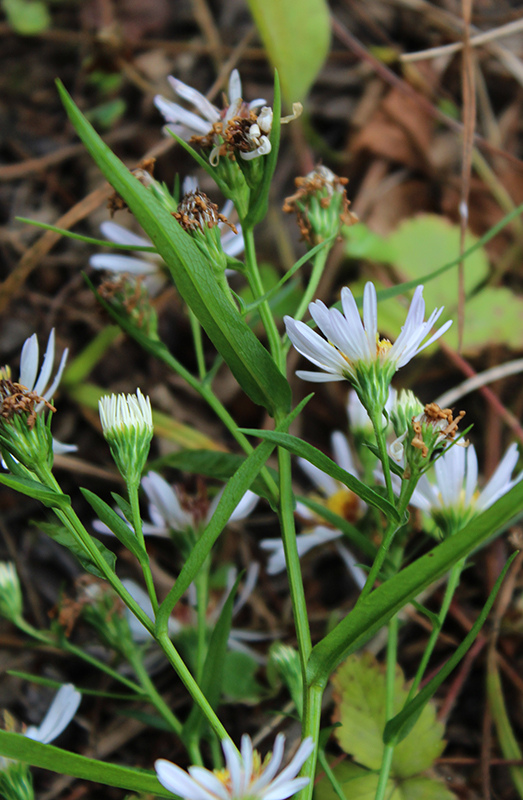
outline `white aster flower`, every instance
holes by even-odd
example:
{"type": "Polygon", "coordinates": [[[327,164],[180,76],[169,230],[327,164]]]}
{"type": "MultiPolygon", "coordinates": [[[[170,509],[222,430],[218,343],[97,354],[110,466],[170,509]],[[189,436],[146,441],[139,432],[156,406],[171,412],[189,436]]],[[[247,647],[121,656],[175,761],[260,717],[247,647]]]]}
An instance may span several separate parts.
{"type": "MultiPolygon", "coordinates": [[[[55,329],[53,328],[50,333],[42,365],[38,374],[39,356],[39,347],[37,335],[35,333],[25,341],[21,353],[19,383],[30,392],[34,392],[48,402],[52,399],[59,385],[66,363],[69,351],[67,347],[63,352],[58,369],[53,380],[51,378],[55,356],[55,329]]],[[[59,442],[53,438],[53,452],[57,455],[77,451],[77,446],[59,442]]],[[[45,404],[41,403],[37,408],[37,412],[43,410],[45,404]]]]}
{"type": "MultiPolygon", "coordinates": [[[[303,458],[298,458],[298,463],[322,496],[319,500],[330,510],[353,523],[367,505],[342,483],[336,480],[303,458]]],[[[343,536],[342,531],[329,527],[325,524],[318,524],[318,518],[305,504],[298,502],[296,508],[298,515],[306,521],[306,530],[296,536],[296,544],[300,558],[315,547],[343,536]]],[[[331,443],[334,459],[338,465],[354,476],[359,477],[347,438],[339,430],[332,434],[331,443]]],[[[271,538],[260,541],[260,547],[271,553],[266,567],[268,575],[274,575],[286,570],[286,565],[282,538],[271,538]]]]}
{"type": "MultiPolygon", "coordinates": [[[[239,73],[236,69],[231,72],[229,81],[228,104],[222,111],[208,101],[206,97],[196,90],[170,75],[169,82],[177,95],[192,105],[198,113],[194,113],[160,95],[155,96],[155,104],[168,123],[166,127],[184,140],[198,139],[202,146],[211,148],[209,160],[213,166],[217,166],[220,155],[231,152],[248,161],[267,154],[271,151],[270,135],[273,118],[273,109],[265,105],[266,101],[260,98],[247,103],[242,100],[242,87],[239,73]],[[261,111],[257,115],[255,111],[261,107],[261,111]]],[[[285,124],[301,115],[302,107],[300,103],[294,103],[292,115],[280,119],[285,124]]]]}
{"type": "Polygon", "coordinates": [[[474,515],[486,510],[523,479],[523,471],[515,478],[511,478],[519,457],[516,444],[511,444],[493,475],[481,491],[478,487],[478,463],[474,446],[470,445],[466,448],[453,446],[444,452],[434,465],[435,482],[430,481],[426,474],[422,475],[411,498],[411,504],[431,515],[439,523],[443,523],[444,529],[453,532],[459,529],[474,515]]]}
{"type": "Polygon", "coordinates": [[[46,744],[50,743],[59,736],[71,721],[76,713],[81,700],[81,693],[76,690],[73,684],[64,684],[57,693],[43,721],[38,727],[34,726],[29,726],[24,735],[33,740],[46,744]]]}
{"type": "Polygon", "coordinates": [[[377,297],[374,285],[369,282],[365,286],[363,304],[363,324],[354,298],[349,288],[345,286],[341,292],[342,313],[335,308],[329,309],[319,300],[308,305],[311,316],[325,336],[325,339],[304,323],[287,316],[285,322],[288,336],[297,351],[323,370],[322,372],[296,371],[299,378],[314,382],[322,382],[346,379],[352,383],[366,409],[382,411],[387,400],[390,381],[397,370],[408,363],[412,358],[439,338],[452,325],[450,320],[424,342],[444,308],[436,309],[424,323],[425,305],[422,294],[423,286],[417,287],[404,325],[399,336],[394,344],[379,338],[377,322],[377,297]]]}
{"type": "Polygon", "coordinates": [[[240,756],[230,740],[224,739],[222,745],[226,762],[226,769],[217,771],[211,771],[199,766],[191,766],[187,772],[171,762],[161,759],[154,762],[158,779],[164,787],[185,800],[260,800],[285,800],[309,784],[309,778],[297,778],[299,771],[314,749],[312,738],[308,737],[302,742],[291,762],[277,775],[283,757],[285,738],[283,734],[277,734],[272,755],[269,761],[263,763],[258,753],[254,750],[250,736],[242,735],[240,756]]]}

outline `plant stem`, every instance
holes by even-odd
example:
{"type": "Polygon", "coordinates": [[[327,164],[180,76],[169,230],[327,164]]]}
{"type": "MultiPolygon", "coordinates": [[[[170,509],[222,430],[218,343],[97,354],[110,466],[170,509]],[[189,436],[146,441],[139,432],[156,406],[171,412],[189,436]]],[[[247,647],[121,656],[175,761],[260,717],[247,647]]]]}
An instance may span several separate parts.
{"type": "Polygon", "coordinates": [[[379,455],[382,465],[389,502],[395,506],[395,496],[392,484],[386,440],[386,435],[383,426],[383,420],[382,409],[378,409],[378,413],[374,413],[370,416],[374,429],[379,455]]]}
{"type": "Polygon", "coordinates": [[[398,527],[395,522],[390,521],[384,535],[377,554],[368,575],[364,586],[358,598],[356,605],[360,603],[366,598],[373,588],[391,544],[393,540],[398,527]]]}
{"type": "MultiPolygon", "coordinates": [[[[327,258],[330,251],[330,247],[325,247],[317,253],[314,259],[313,266],[309,281],[303,295],[297,310],[293,316],[295,320],[301,320],[306,312],[309,305],[313,298],[322,276],[327,258]]],[[[283,345],[283,350],[286,355],[291,345],[290,341],[287,337],[283,345]]]]}
{"type": "Polygon", "coordinates": [[[465,559],[462,559],[453,566],[450,572],[443,600],[438,616],[438,626],[434,626],[426,648],[416,674],[405,703],[406,706],[413,697],[417,690],[425,672],[426,668],[444,622],[454,594],[459,584],[461,574],[465,564],[465,559]]]}
{"type": "Polygon", "coordinates": [[[194,580],[196,588],[197,598],[197,654],[196,679],[200,685],[203,677],[207,648],[207,619],[208,597],[208,582],[209,572],[208,565],[209,559],[206,560],[199,571],[194,580]]]}
{"type": "MultiPolygon", "coordinates": [[[[142,546],[144,553],[146,553],[139,502],[139,498],[138,491],[139,485],[128,483],[128,490],[133,519],[133,524],[136,537],[142,546]]],[[[140,558],[140,563],[154,614],[158,612],[158,602],[151,570],[148,557],[140,558]]]]}
{"type": "Polygon", "coordinates": [[[167,633],[157,635],[157,640],[168,659],[185,686],[192,698],[196,702],[207,719],[212,729],[216,734],[220,740],[227,739],[232,741],[230,736],[219,719],[184,662],[171,641],[167,633]]]}
{"type": "MultiPolygon", "coordinates": [[[[386,665],[386,685],[385,716],[386,722],[394,717],[394,695],[396,671],[398,628],[398,618],[396,614],[389,622],[388,627],[388,635],[386,665]]],[[[384,799],[391,768],[394,750],[394,744],[387,744],[384,749],[375,800],[382,800],[384,799]]]]}
{"type": "Polygon", "coordinates": [[[316,746],[313,752],[304,765],[300,773],[300,777],[307,777],[310,779],[308,785],[301,790],[299,797],[300,800],[311,800],[314,789],[314,779],[316,771],[316,764],[318,752],[318,744],[320,729],[322,700],[324,689],[324,685],[315,683],[307,687],[304,693],[304,705],[302,734],[303,738],[311,736],[316,746]]]}
{"type": "Polygon", "coordinates": [[[163,718],[171,727],[176,734],[180,736],[183,728],[182,724],[168,706],[159,693],[153,683],[145,668],[141,654],[136,648],[133,652],[127,654],[128,659],[132,666],[149,700],[163,718]]]}
{"type": "MultiPolygon", "coordinates": [[[[250,287],[256,300],[264,294],[264,289],[259,271],[257,262],[252,228],[244,228],[243,232],[245,248],[245,259],[246,271],[250,287]]],[[[266,299],[259,307],[259,312],[267,335],[270,351],[277,364],[281,370],[281,342],[279,333],[268,302],[266,299]]]]}

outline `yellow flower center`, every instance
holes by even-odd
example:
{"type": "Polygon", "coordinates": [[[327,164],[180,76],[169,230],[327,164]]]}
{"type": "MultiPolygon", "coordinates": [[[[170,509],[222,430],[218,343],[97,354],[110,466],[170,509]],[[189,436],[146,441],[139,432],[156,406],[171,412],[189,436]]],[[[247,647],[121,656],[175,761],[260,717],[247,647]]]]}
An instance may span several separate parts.
{"type": "Polygon", "coordinates": [[[358,510],[359,500],[357,496],[347,488],[343,488],[327,499],[326,504],[328,509],[350,522],[355,522],[358,515],[358,510]]]}
{"type": "Polygon", "coordinates": [[[376,352],[377,358],[381,358],[385,357],[388,351],[392,347],[392,343],[386,339],[379,339],[379,336],[377,336],[377,347],[376,352]]]}

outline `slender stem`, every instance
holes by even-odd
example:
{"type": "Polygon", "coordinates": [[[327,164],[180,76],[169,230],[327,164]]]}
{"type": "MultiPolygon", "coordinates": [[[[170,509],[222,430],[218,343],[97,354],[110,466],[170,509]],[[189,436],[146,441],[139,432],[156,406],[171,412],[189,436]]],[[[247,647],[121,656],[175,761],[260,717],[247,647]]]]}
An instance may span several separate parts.
{"type": "MultiPolygon", "coordinates": [[[[134,484],[128,483],[128,490],[133,520],[133,524],[136,537],[142,546],[145,554],[146,552],[140,509],[139,505],[138,484],[134,484]]],[[[142,558],[140,563],[151,603],[155,616],[158,610],[158,601],[148,558],[142,558]]]]}
{"type": "Polygon", "coordinates": [[[212,729],[216,734],[220,740],[227,739],[232,741],[230,736],[219,719],[214,711],[181,657],[174,646],[167,633],[162,633],[157,636],[157,641],[193,699],[196,702],[207,719],[212,729]]]}
{"type": "Polygon", "coordinates": [[[291,470],[291,463],[290,454],[285,448],[278,448],[278,458],[280,481],[280,520],[284,550],[296,629],[298,646],[303,673],[309,657],[312,647],[300,561],[296,543],[296,534],[292,501],[291,470]]]}
{"type": "MultiPolygon", "coordinates": [[[[313,265],[309,281],[303,295],[297,310],[293,316],[297,320],[301,320],[306,312],[308,307],[314,296],[317,288],[322,276],[327,258],[330,251],[330,247],[325,247],[318,252],[314,258],[313,265]]],[[[290,339],[286,338],[283,345],[283,350],[286,355],[291,345],[290,339]]]]}
{"type": "MultiPolygon", "coordinates": [[[[386,721],[390,720],[394,715],[394,695],[396,671],[398,631],[398,617],[394,616],[389,622],[388,629],[388,635],[386,665],[386,684],[385,715],[386,721]]],[[[383,754],[375,800],[382,800],[384,799],[391,768],[394,750],[394,744],[385,745],[383,754]]]]}
{"type": "Polygon", "coordinates": [[[208,598],[208,582],[209,574],[208,563],[209,559],[206,559],[195,578],[195,582],[197,597],[197,655],[196,678],[200,684],[203,677],[207,647],[207,620],[208,598]]]}
{"type": "Polygon", "coordinates": [[[438,616],[438,624],[433,629],[405,703],[406,706],[410,701],[416,692],[422,679],[436,643],[442,626],[444,622],[454,594],[459,584],[461,574],[465,564],[465,559],[462,559],[453,566],[450,572],[442,604],[438,616]]]}
{"type": "Polygon", "coordinates": [[[364,586],[357,600],[357,604],[361,603],[368,595],[372,590],[394,537],[398,528],[397,524],[392,521],[390,521],[384,535],[377,554],[368,575],[364,586]]]}
{"type": "Polygon", "coordinates": [[[314,779],[316,772],[316,764],[318,752],[318,744],[320,729],[322,701],[324,686],[319,684],[313,684],[305,689],[302,737],[311,736],[316,746],[313,752],[304,765],[300,773],[300,777],[307,777],[310,779],[308,785],[302,789],[298,800],[311,800],[314,789],[314,779]]]}
{"type": "Polygon", "coordinates": [[[327,760],[327,758],[324,750],[320,749],[318,753],[318,760],[328,779],[334,791],[340,800],[347,800],[341,785],[337,779],[327,760]]]}
{"type": "Polygon", "coordinates": [[[189,316],[197,364],[199,376],[202,381],[206,375],[206,369],[203,345],[201,326],[194,312],[189,307],[189,316]]]}
{"type": "Polygon", "coordinates": [[[163,718],[171,727],[177,735],[181,734],[183,727],[182,723],[178,719],[161,696],[151,680],[144,665],[141,653],[136,649],[132,652],[127,654],[128,659],[131,664],[151,703],[163,718]]]}
{"type": "Polygon", "coordinates": [[[15,622],[18,628],[38,641],[50,646],[57,647],[82,659],[104,672],[114,679],[120,682],[138,695],[142,696],[143,690],[141,686],[112,669],[103,662],[90,655],[81,648],[77,647],[64,637],[58,637],[54,634],[47,631],[43,632],[36,629],[22,618],[15,622]]]}
{"type": "MultiPolygon", "coordinates": [[[[244,228],[243,232],[245,248],[245,258],[246,272],[250,287],[256,300],[265,293],[258,267],[256,256],[253,233],[252,229],[244,228]]],[[[266,299],[259,307],[259,311],[267,336],[271,353],[281,368],[281,346],[280,336],[268,302],[266,299]]]]}
{"type": "Polygon", "coordinates": [[[395,506],[395,496],[392,484],[386,440],[386,435],[383,426],[383,422],[382,409],[378,409],[378,412],[371,415],[371,420],[373,424],[379,455],[382,465],[389,502],[395,506]]]}

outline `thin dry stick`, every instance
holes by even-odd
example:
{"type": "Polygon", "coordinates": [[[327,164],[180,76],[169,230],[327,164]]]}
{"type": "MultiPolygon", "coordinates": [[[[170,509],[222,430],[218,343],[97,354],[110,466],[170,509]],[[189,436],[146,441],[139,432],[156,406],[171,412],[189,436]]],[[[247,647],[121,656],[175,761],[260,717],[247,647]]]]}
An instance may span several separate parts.
{"type": "MultiPolygon", "coordinates": [[[[477,34],[470,38],[470,47],[476,47],[523,30],[523,18],[522,18],[490,30],[477,34]]],[[[462,41],[410,53],[402,54],[400,59],[403,63],[436,58],[458,52],[465,46],[462,41]]]]}
{"type": "Polygon", "coordinates": [[[523,359],[518,359],[507,363],[493,367],[466,380],[453,389],[441,395],[436,401],[442,408],[454,405],[457,401],[467,394],[488,384],[504,378],[508,376],[523,372],[523,359]]]}
{"type": "MultiPolygon", "coordinates": [[[[460,257],[465,251],[465,239],[468,225],[470,184],[476,118],[475,73],[470,42],[470,27],[472,11],[472,0],[463,0],[462,4],[464,27],[462,70],[463,120],[463,140],[462,161],[460,215],[460,257]]],[[[458,351],[461,351],[464,326],[465,292],[464,269],[464,260],[458,264],[458,351]]]]}

